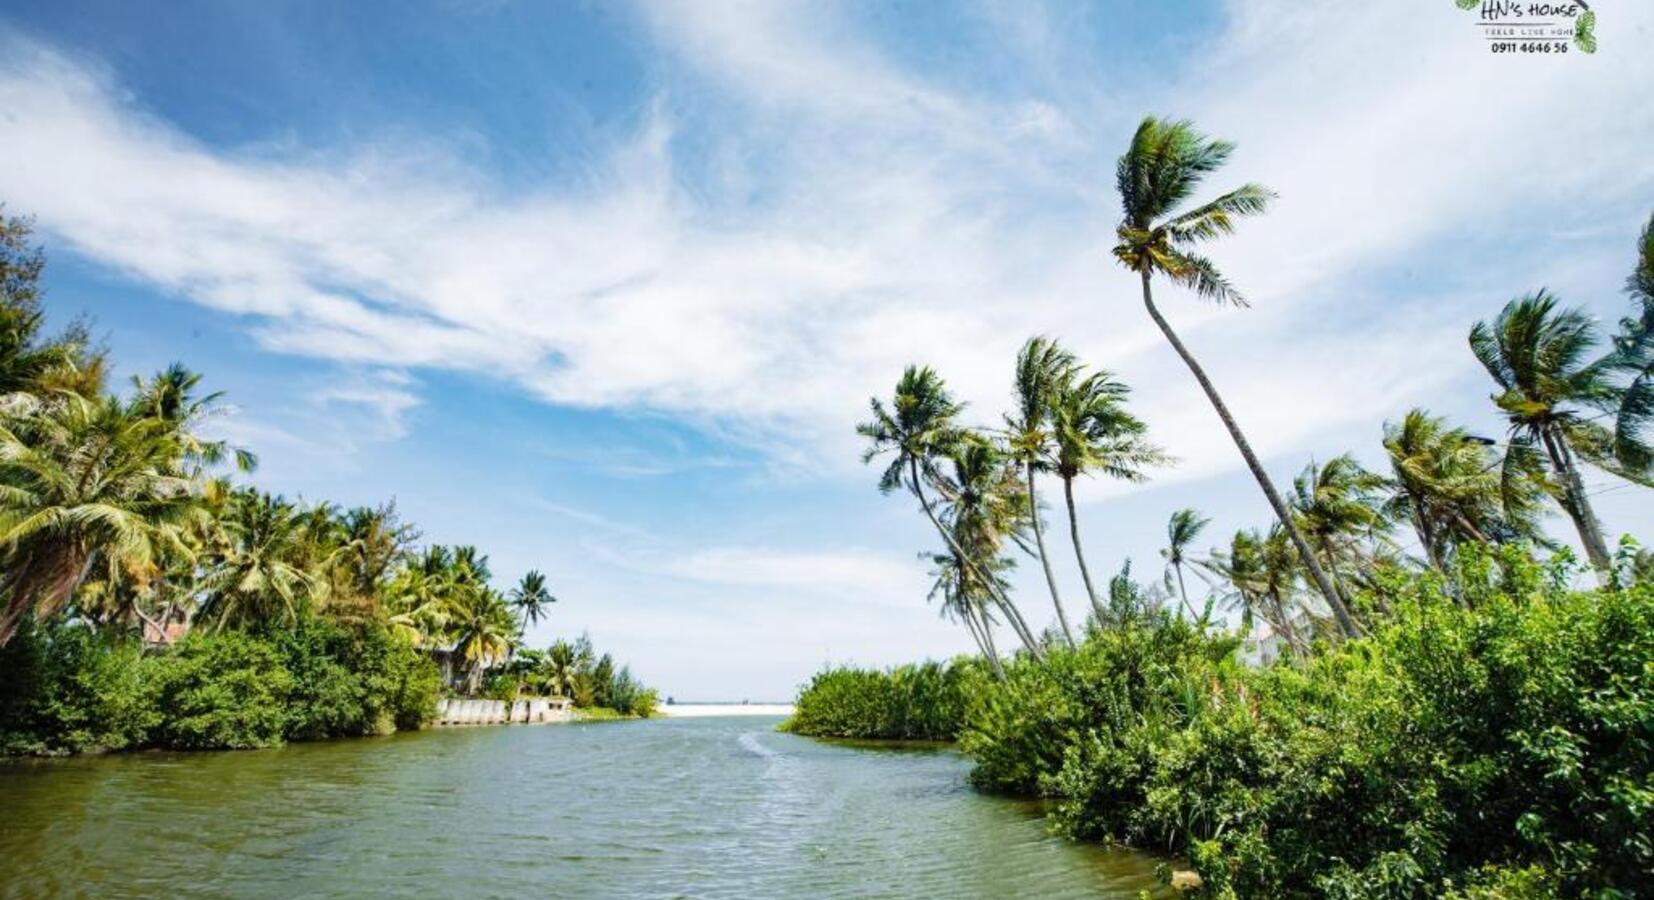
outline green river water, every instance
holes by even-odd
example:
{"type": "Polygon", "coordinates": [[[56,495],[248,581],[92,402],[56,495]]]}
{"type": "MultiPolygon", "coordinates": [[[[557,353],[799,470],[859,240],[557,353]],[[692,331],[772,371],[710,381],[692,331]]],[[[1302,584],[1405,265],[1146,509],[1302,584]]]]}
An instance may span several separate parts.
{"type": "Polygon", "coordinates": [[[1156,887],[1148,856],[1070,843],[1048,835],[1037,810],[1028,804],[977,794],[964,784],[969,762],[950,749],[879,749],[826,743],[773,732],[775,720],[733,717],[562,725],[445,729],[383,738],[303,744],[267,751],[193,754],[147,753],[93,758],[0,762],[0,895],[11,897],[756,897],[1131,897],[1156,887]]]}

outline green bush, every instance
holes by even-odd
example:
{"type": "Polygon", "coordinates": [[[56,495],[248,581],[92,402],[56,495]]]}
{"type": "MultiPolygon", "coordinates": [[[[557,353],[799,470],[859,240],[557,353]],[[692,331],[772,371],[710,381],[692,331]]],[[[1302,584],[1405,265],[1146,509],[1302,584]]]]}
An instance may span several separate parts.
{"type": "Polygon", "coordinates": [[[114,645],[85,628],[61,623],[44,626],[27,623],[0,653],[0,754],[51,754],[120,749],[143,745],[159,719],[151,681],[145,677],[143,662],[135,648],[114,645]]]}
{"type": "Polygon", "coordinates": [[[288,722],[286,705],[294,686],[293,676],[284,668],[281,655],[273,643],[236,631],[213,635],[192,634],[154,662],[157,697],[163,718],[156,732],[157,744],[180,749],[239,749],[274,746],[282,742],[288,722]]]}
{"type": "Polygon", "coordinates": [[[435,664],[380,624],[349,627],[312,617],[289,630],[278,632],[275,638],[286,668],[294,677],[295,688],[289,702],[286,736],[296,741],[339,736],[387,734],[399,729],[417,729],[432,718],[441,680],[435,664]]]}
{"type": "Polygon", "coordinates": [[[304,619],[291,628],[263,635],[238,632],[192,634],[173,648],[143,654],[137,645],[63,621],[44,626],[26,625],[0,653],[0,753],[37,755],[140,748],[219,749],[272,746],[283,741],[384,733],[421,727],[433,716],[441,678],[433,661],[382,625],[347,626],[319,619],[304,619]]]}
{"type": "Polygon", "coordinates": [[[964,720],[968,687],[981,675],[976,664],[963,659],[944,664],[931,661],[881,671],[838,666],[817,674],[795,700],[795,713],[782,728],[803,735],[868,739],[954,740],[964,720]]]}
{"type": "Polygon", "coordinates": [[[978,760],[972,780],[986,787],[1053,796],[1055,824],[1071,835],[1184,854],[1200,872],[1208,895],[1220,897],[1636,896],[1654,871],[1654,585],[1578,594],[1559,588],[1560,579],[1514,554],[1467,569],[1459,604],[1431,577],[1393,578],[1380,589],[1392,616],[1368,638],[1321,651],[1306,661],[1253,672],[1234,663],[1232,642],[1204,637],[1173,621],[1131,623],[1096,634],[1078,651],[1052,650],[1046,663],[1015,661],[1004,684],[986,684],[972,698],[960,745],[978,760]]]}

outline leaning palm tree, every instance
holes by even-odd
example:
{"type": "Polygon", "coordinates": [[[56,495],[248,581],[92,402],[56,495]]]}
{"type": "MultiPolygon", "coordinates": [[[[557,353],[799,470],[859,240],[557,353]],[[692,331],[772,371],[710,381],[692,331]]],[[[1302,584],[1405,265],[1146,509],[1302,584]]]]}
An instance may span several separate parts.
{"type": "MultiPolygon", "coordinates": [[[[872,443],[862,456],[864,464],[888,453],[892,459],[880,475],[879,488],[885,493],[904,488],[913,494],[926,516],[953,554],[980,579],[998,606],[1010,617],[1015,608],[1007,594],[979,570],[974,558],[942,523],[924,487],[937,477],[937,460],[963,439],[964,431],[957,422],[964,405],[954,400],[940,376],[928,367],[908,366],[899,380],[891,406],[887,407],[878,397],[870,400],[872,419],[857,426],[857,432],[872,443]]],[[[1039,654],[1038,645],[1024,638],[1031,653],[1039,654]]]]}
{"type": "Polygon", "coordinates": [[[1188,598],[1183,569],[1187,556],[1187,552],[1211,520],[1192,508],[1176,510],[1169,519],[1167,529],[1168,545],[1160,552],[1174,573],[1181,602],[1193,621],[1204,621],[1204,615],[1197,615],[1188,598]]]}
{"type": "MultiPolygon", "coordinates": [[[[959,553],[972,587],[985,591],[990,597],[1009,598],[1008,585],[1000,574],[1015,564],[1002,553],[1007,540],[1018,544],[1027,522],[1025,487],[1015,465],[1004,449],[979,435],[969,434],[950,448],[947,470],[938,472],[933,482],[942,498],[939,515],[959,553]]],[[[1040,655],[1039,640],[1013,604],[1001,603],[1000,608],[1009,625],[1033,654],[1040,655]]]]}
{"type": "Polygon", "coordinates": [[[1075,357],[1054,341],[1041,335],[1028,340],[1018,352],[1015,375],[1016,412],[1007,418],[1008,442],[1014,459],[1024,468],[1027,485],[1028,515],[1038,555],[1062,632],[1069,645],[1075,647],[1075,638],[1064,609],[1045,544],[1036,485],[1036,472],[1048,470],[1052,441],[1049,425],[1053,398],[1072,379],[1076,366],[1075,357]]]}
{"type": "MultiPolygon", "coordinates": [[[[1001,680],[1005,677],[992,632],[993,619],[988,607],[991,602],[986,590],[976,583],[971,568],[967,567],[952,553],[926,554],[934,566],[931,572],[934,580],[928,600],[940,600],[942,617],[955,619],[963,623],[984,657],[1001,680]]],[[[1008,586],[1001,580],[999,587],[1004,589],[1008,586]]]]}
{"type": "Polygon", "coordinates": [[[183,448],[174,429],[152,418],[134,415],[117,399],[90,400],[77,394],[64,394],[46,401],[28,400],[0,419],[0,599],[0,647],[8,643],[25,616],[48,617],[63,608],[100,556],[118,571],[144,568],[166,550],[187,553],[181,537],[186,526],[200,515],[200,485],[177,468],[183,448]]]}
{"type": "Polygon", "coordinates": [[[1409,522],[1430,565],[1444,574],[1449,574],[1448,561],[1460,544],[1542,540],[1539,519],[1548,482],[1531,448],[1509,447],[1503,455],[1476,438],[1421,409],[1411,410],[1401,422],[1385,424],[1383,442],[1393,472],[1383,514],[1393,522],[1409,522]]]}
{"type": "MultiPolygon", "coordinates": [[[[1613,561],[1585,489],[1581,461],[1638,483],[1649,484],[1649,470],[1625,468],[1616,458],[1614,432],[1598,423],[1591,411],[1616,410],[1625,392],[1615,381],[1612,359],[1591,359],[1597,340],[1593,321],[1578,309],[1558,309],[1556,296],[1544,290],[1510,301],[1492,323],[1478,322],[1470,332],[1469,346],[1501,390],[1491,398],[1505,414],[1511,445],[1542,452],[1554,476],[1558,502],[1573,521],[1592,566],[1606,579],[1613,561]]],[[[1641,448],[1654,457],[1654,449],[1641,448]]]]}
{"type": "Polygon", "coordinates": [[[521,580],[509,593],[510,602],[523,616],[529,625],[536,625],[547,614],[549,605],[558,601],[547,588],[545,576],[537,570],[531,570],[522,576],[521,580]]]}
{"type": "Polygon", "coordinates": [[[1052,432],[1054,448],[1054,469],[1063,484],[1071,538],[1082,578],[1098,622],[1106,620],[1108,614],[1090,575],[1079,532],[1073,485],[1081,475],[1099,474],[1131,482],[1145,481],[1149,467],[1167,464],[1172,460],[1146,439],[1147,425],[1127,411],[1124,403],[1131,389],[1105,371],[1099,371],[1061,386],[1052,399],[1052,432]]]}
{"type": "Polygon", "coordinates": [[[1312,461],[1294,481],[1292,500],[1298,526],[1321,554],[1321,563],[1347,607],[1349,599],[1340,570],[1359,563],[1364,558],[1359,550],[1364,542],[1377,540],[1388,530],[1389,522],[1385,515],[1382,493],[1384,478],[1362,467],[1351,454],[1338,455],[1319,467],[1312,461]]]}
{"type": "Polygon", "coordinates": [[[1234,150],[1233,143],[1205,138],[1187,121],[1165,122],[1149,116],[1139,126],[1128,149],[1117,164],[1117,183],[1125,215],[1117,230],[1120,243],[1113,249],[1117,260],[1140,276],[1144,304],[1150,316],[1194,376],[1224,424],[1319,591],[1326,597],[1346,637],[1357,634],[1355,624],[1305,538],[1299,533],[1286,504],[1208,376],[1154,304],[1150,281],[1156,272],[1213,302],[1244,305],[1244,299],[1209,259],[1192,251],[1195,245],[1233,232],[1235,218],[1263,213],[1274,194],[1255,183],[1244,185],[1204,204],[1179,212],[1206,176],[1222,166],[1234,150]]]}

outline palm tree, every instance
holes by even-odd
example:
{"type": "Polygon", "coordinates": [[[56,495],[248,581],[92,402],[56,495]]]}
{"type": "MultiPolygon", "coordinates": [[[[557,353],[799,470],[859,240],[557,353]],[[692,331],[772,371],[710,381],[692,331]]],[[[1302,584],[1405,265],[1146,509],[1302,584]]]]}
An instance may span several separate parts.
{"type": "MultiPolygon", "coordinates": [[[[952,553],[927,554],[935,568],[930,572],[935,581],[927,599],[941,601],[941,616],[963,622],[983,656],[988,660],[997,677],[1003,680],[1005,675],[992,635],[992,618],[987,606],[990,600],[985,589],[976,584],[970,570],[952,553]]],[[[1001,580],[1000,586],[1003,590],[1006,586],[1001,580]]]]}
{"type": "Polygon", "coordinates": [[[1175,574],[1178,590],[1183,606],[1188,612],[1192,621],[1204,621],[1206,616],[1197,614],[1188,600],[1183,570],[1187,552],[1211,520],[1202,516],[1195,508],[1176,510],[1170,517],[1167,528],[1168,546],[1160,552],[1175,574]]]}
{"type": "MultiPolygon", "coordinates": [[[[905,487],[918,501],[923,512],[954,555],[978,578],[1007,616],[1012,621],[1015,608],[1007,594],[977,568],[976,562],[942,523],[923,487],[936,476],[936,460],[963,439],[963,430],[956,421],[964,406],[953,399],[940,376],[928,367],[908,366],[899,380],[890,408],[877,398],[870,399],[872,419],[857,426],[857,432],[872,443],[862,456],[864,464],[887,453],[893,457],[880,476],[879,487],[884,494],[905,487]]],[[[1030,652],[1040,654],[1037,645],[1024,636],[1030,652]]]]}
{"type": "Polygon", "coordinates": [[[0,416],[0,596],[7,600],[0,612],[0,647],[9,641],[25,615],[52,616],[65,605],[100,556],[122,571],[146,566],[167,548],[185,552],[180,537],[183,527],[200,514],[200,485],[177,470],[182,449],[176,430],[152,418],[134,415],[117,399],[91,400],[76,394],[63,394],[43,403],[35,399],[22,403],[17,414],[0,416]]]}
{"type": "Polygon", "coordinates": [[[1244,306],[1244,300],[1210,260],[1191,251],[1192,246],[1233,232],[1235,218],[1263,213],[1274,194],[1256,184],[1247,184],[1184,212],[1177,211],[1193,194],[1205,176],[1223,166],[1235,147],[1231,142],[1206,139],[1188,121],[1164,122],[1149,116],[1140,124],[1127,151],[1117,164],[1117,183],[1124,211],[1114,255],[1125,267],[1139,274],[1144,304],[1150,316],[1195,377],[1230,434],[1317,587],[1332,608],[1346,637],[1357,634],[1353,620],[1308,544],[1293,522],[1291,513],[1208,376],[1156,307],[1152,297],[1151,276],[1157,272],[1208,300],[1244,306]]]}
{"type": "Polygon", "coordinates": [[[195,394],[203,377],[176,362],[147,380],[134,375],[132,382],[134,389],[131,405],[134,414],[150,416],[173,425],[178,431],[185,461],[193,473],[221,464],[231,458],[240,472],[249,473],[256,469],[258,457],[249,450],[232,446],[223,440],[211,441],[200,438],[194,432],[199,425],[218,411],[224,392],[215,392],[200,398],[195,394]]]}
{"type": "Polygon", "coordinates": [[[519,584],[511,589],[509,597],[512,605],[521,612],[528,624],[536,625],[547,612],[547,607],[551,604],[557,602],[557,598],[550,593],[546,585],[545,576],[537,570],[531,570],[523,575],[519,584]]]}
{"type": "Polygon", "coordinates": [[[1322,565],[1333,581],[1335,589],[1348,607],[1349,602],[1340,573],[1340,566],[1359,557],[1359,541],[1377,539],[1388,527],[1381,491],[1384,485],[1384,478],[1364,469],[1352,455],[1345,453],[1318,467],[1312,461],[1294,481],[1292,504],[1297,516],[1297,525],[1320,552],[1322,565]]]}
{"type": "Polygon", "coordinates": [[[1654,453],[1650,453],[1649,430],[1654,420],[1654,215],[1640,234],[1637,261],[1624,289],[1637,306],[1633,316],[1622,319],[1620,332],[1615,338],[1611,366],[1630,377],[1615,413],[1614,451],[1619,464],[1629,470],[1647,472],[1654,464],[1654,453]]]}
{"type": "MultiPolygon", "coordinates": [[[[978,435],[968,435],[953,446],[949,454],[950,472],[937,472],[934,482],[943,499],[941,517],[959,554],[971,586],[987,591],[990,597],[1008,598],[1008,587],[1000,574],[1014,564],[1001,553],[1006,539],[1017,540],[1026,521],[1025,487],[1006,451],[978,435]]],[[[1017,608],[1007,602],[1000,605],[1006,620],[1032,654],[1040,655],[1039,642],[1017,608]]]]}
{"type": "Polygon", "coordinates": [[[1072,543],[1087,592],[1099,624],[1107,615],[1088,569],[1079,532],[1072,484],[1079,476],[1096,473],[1132,482],[1146,481],[1148,467],[1170,463],[1170,458],[1146,439],[1147,426],[1124,408],[1130,388],[1106,371],[1099,371],[1061,386],[1052,399],[1051,417],[1055,472],[1062,481],[1072,543]]]}
{"type": "Polygon", "coordinates": [[[1044,540],[1035,479],[1036,472],[1047,470],[1052,440],[1048,425],[1054,396],[1072,377],[1076,365],[1074,356],[1046,337],[1037,336],[1028,340],[1018,353],[1015,377],[1016,413],[1007,417],[1009,444],[1013,457],[1024,468],[1027,484],[1028,514],[1035,540],[1038,555],[1062,632],[1071,647],[1075,646],[1075,639],[1063,606],[1044,540]]]}
{"type": "Polygon", "coordinates": [[[407,555],[420,534],[413,526],[401,522],[394,501],[375,507],[356,507],[348,510],[337,519],[339,547],[334,554],[334,564],[341,573],[345,588],[358,597],[376,601],[394,566],[407,555]]]}
{"type": "Polygon", "coordinates": [[[1502,456],[1461,428],[1450,428],[1443,419],[1414,408],[1398,423],[1385,423],[1383,443],[1391,464],[1390,495],[1383,512],[1390,521],[1409,521],[1431,566],[1448,575],[1447,559],[1462,542],[1486,543],[1540,539],[1538,519],[1546,480],[1532,448],[1509,447],[1502,456]]]}
{"type": "Polygon", "coordinates": [[[1590,504],[1580,469],[1581,460],[1637,483],[1648,483],[1646,472],[1627,469],[1615,459],[1615,434],[1596,422],[1588,410],[1615,410],[1625,391],[1615,384],[1613,358],[1589,359],[1597,341],[1592,320],[1579,309],[1557,309],[1557,297],[1543,290],[1508,302],[1493,323],[1478,322],[1469,333],[1470,348],[1501,390],[1491,398],[1506,415],[1511,445],[1541,451],[1554,475],[1558,502],[1573,521],[1591,564],[1606,579],[1613,563],[1599,523],[1590,504]]]}
{"type": "Polygon", "coordinates": [[[553,643],[546,653],[544,680],[546,686],[553,696],[573,697],[576,690],[580,661],[573,644],[561,639],[553,643]]]}
{"type": "Polygon", "coordinates": [[[249,490],[234,495],[220,520],[225,542],[213,551],[199,586],[205,597],[198,617],[218,631],[228,627],[248,627],[274,622],[293,623],[310,601],[326,597],[326,581],[305,567],[303,557],[306,534],[303,517],[292,505],[280,497],[249,490]]]}
{"type": "Polygon", "coordinates": [[[467,692],[474,693],[479,689],[482,675],[487,668],[506,660],[514,649],[521,626],[503,597],[490,588],[462,591],[453,605],[451,625],[456,640],[452,650],[465,667],[467,692]]]}
{"type": "Polygon", "coordinates": [[[443,640],[451,615],[453,587],[451,583],[451,557],[446,547],[434,544],[418,556],[405,562],[387,586],[389,621],[393,628],[410,638],[416,646],[432,650],[445,650],[451,643],[443,640]]]}
{"type": "Polygon", "coordinates": [[[1298,577],[1298,559],[1278,523],[1271,528],[1268,536],[1261,536],[1254,530],[1236,531],[1228,552],[1215,551],[1199,565],[1230,584],[1229,608],[1241,610],[1243,631],[1250,633],[1256,619],[1261,618],[1299,655],[1305,652],[1306,644],[1293,623],[1289,607],[1298,577]]]}

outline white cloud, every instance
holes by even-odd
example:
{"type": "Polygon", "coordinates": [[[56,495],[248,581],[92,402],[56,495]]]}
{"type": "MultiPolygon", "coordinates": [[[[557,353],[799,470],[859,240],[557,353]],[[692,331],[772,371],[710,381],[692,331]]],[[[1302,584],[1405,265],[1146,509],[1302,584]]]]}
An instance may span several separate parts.
{"type": "MultiPolygon", "coordinates": [[[[1586,227],[1595,215],[1624,219],[1651,177],[1640,159],[1654,132],[1654,111],[1641,97],[1654,63],[1634,45],[1650,9],[1614,9],[1595,58],[1503,58],[1484,53],[1462,13],[1391,3],[1351,8],[1236,0],[1221,37],[1188,60],[1166,61],[1170,79],[1158,97],[1007,90],[990,100],[913,73],[822,5],[643,4],[645,33],[662,48],[661,100],[633,136],[574,185],[502,186],[432,142],[250,152],[208,147],[146,112],[111,73],[13,35],[0,62],[0,195],[85,255],[208,306],[243,314],[267,347],[374,367],[459,369],[501,378],[556,404],[660,411],[748,443],[791,465],[852,464],[851,425],[908,360],[936,364],[989,423],[1005,401],[1009,355],[1028,333],[1053,332],[1139,387],[1139,405],[1191,478],[1235,467],[1235,457],[1191,381],[1140,312],[1132,282],[1107,260],[1114,215],[1109,169],[1128,122],[1144,109],[1188,114],[1243,146],[1224,181],[1265,180],[1283,194],[1277,210],[1213,253],[1260,304],[1251,313],[1202,309],[1169,292],[1164,305],[1211,368],[1264,453],[1301,452],[1331,427],[1387,417],[1465,374],[1470,361],[1444,336],[1500,300],[1436,286],[1428,267],[1450,266],[1493,285],[1510,259],[1467,260],[1453,250],[1470,237],[1586,227]],[[693,182],[676,140],[696,127],[716,177],[693,182]],[[1416,265],[1419,277],[1391,290],[1358,283],[1416,265]]],[[[332,400],[372,405],[393,435],[417,398],[412,384],[339,388],[332,400]]],[[[1065,36],[1046,21],[1031,21],[1010,44],[1031,54],[1059,48],[1065,36]]],[[[1094,81],[1090,65],[1053,73],[1051,58],[1095,61],[1071,47],[1039,62],[1040,84],[1094,81]]],[[[1572,252],[1531,244],[1539,262],[1572,252]]]]}

